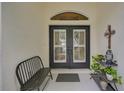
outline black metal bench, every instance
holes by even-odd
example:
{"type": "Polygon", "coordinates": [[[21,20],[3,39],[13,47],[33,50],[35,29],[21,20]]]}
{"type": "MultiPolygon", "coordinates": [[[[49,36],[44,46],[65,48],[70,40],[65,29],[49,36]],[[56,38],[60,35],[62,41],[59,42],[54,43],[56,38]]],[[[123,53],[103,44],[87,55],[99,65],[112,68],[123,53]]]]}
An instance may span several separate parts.
{"type": "MultiPolygon", "coordinates": [[[[40,57],[39,56],[35,56],[33,57],[28,59],[18,64],[16,68],[16,75],[18,80],[20,84],[20,90],[24,91],[27,90],[36,90],[34,89],[40,90],[40,87],[46,78],[48,76],[52,78],[50,79],[53,79],[50,68],[48,68],[44,67],[44,66],[40,57]]],[[[48,78],[43,88],[42,89],[43,91],[47,83],[50,78],[48,78]]]]}

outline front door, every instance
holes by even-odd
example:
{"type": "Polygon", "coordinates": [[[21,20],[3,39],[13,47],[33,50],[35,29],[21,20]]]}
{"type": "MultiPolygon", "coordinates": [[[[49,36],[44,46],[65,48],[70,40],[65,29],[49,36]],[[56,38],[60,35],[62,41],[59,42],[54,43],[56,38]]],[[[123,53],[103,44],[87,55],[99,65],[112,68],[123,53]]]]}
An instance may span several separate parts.
{"type": "Polygon", "coordinates": [[[48,28],[50,29],[49,36],[49,42],[50,56],[49,54],[50,60],[49,60],[50,62],[50,67],[53,68],[89,68],[90,66],[90,27],[88,26],[58,26],[59,25],[55,26],[53,25],[48,28]]]}

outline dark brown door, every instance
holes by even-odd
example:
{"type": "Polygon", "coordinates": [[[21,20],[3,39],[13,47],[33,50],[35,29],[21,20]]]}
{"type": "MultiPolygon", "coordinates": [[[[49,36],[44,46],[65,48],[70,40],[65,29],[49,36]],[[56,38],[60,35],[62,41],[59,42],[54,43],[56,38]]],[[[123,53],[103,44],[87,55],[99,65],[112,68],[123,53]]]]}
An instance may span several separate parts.
{"type": "Polygon", "coordinates": [[[50,32],[49,33],[49,47],[50,51],[49,55],[50,67],[53,68],[89,68],[90,66],[90,26],[73,26],[69,26],[53,25],[49,27],[50,32]]]}

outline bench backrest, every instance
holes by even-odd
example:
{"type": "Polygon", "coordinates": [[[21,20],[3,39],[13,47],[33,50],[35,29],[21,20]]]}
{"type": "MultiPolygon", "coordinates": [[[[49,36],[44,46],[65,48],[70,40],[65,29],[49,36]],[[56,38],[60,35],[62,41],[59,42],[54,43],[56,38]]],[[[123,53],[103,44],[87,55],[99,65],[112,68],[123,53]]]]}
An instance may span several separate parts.
{"type": "Polygon", "coordinates": [[[16,69],[16,75],[20,84],[21,85],[22,85],[30,79],[35,73],[41,69],[45,69],[44,68],[41,58],[39,56],[35,56],[33,57],[28,59],[18,64],[18,65],[16,69]]]}

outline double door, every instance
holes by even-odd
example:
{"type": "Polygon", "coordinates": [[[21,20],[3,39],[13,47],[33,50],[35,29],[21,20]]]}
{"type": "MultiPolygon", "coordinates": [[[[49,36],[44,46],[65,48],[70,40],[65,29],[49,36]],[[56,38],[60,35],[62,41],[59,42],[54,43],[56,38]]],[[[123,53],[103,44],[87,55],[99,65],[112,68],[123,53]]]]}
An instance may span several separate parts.
{"type": "Polygon", "coordinates": [[[90,66],[90,27],[88,26],[59,26],[61,25],[57,26],[53,26],[53,25],[49,27],[50,32],[49,33],[49,47],[50,51],[49,55],[50,61],[49,59],[50,63],[50,67],[53,68],[89,68],[90,66]]]}

